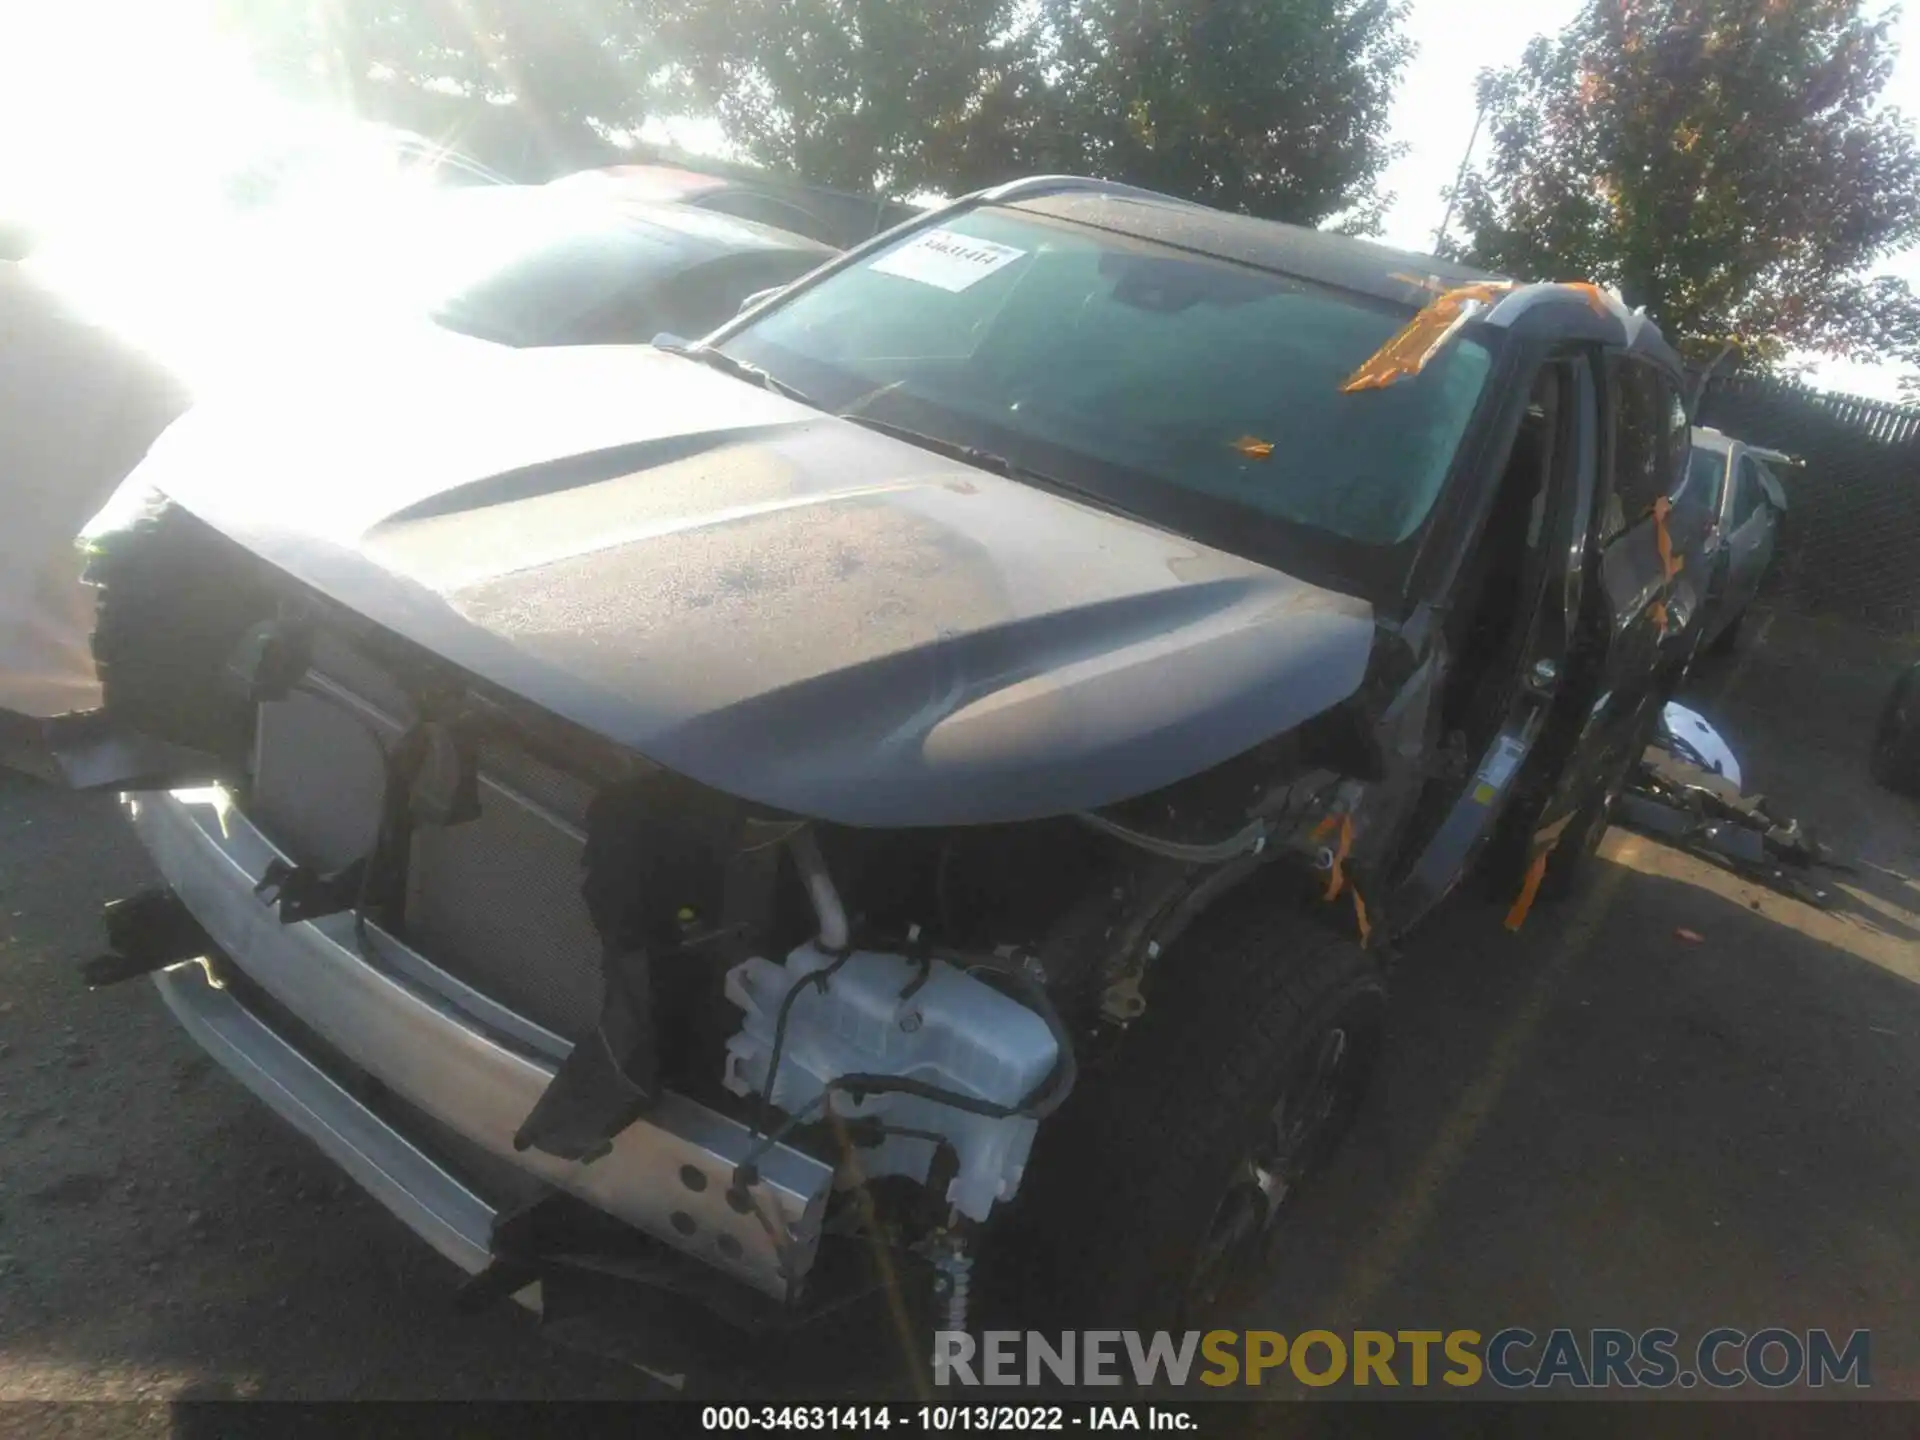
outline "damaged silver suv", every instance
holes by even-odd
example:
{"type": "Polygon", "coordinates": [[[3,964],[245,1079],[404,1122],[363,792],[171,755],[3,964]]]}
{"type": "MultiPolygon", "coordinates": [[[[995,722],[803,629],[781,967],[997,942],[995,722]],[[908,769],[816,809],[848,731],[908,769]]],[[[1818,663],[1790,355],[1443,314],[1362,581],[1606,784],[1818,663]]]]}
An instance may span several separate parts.
{"type": "Polygon", "coordinates": [[[976,195],[880,237],[696,343],[491,354],[454,376],[368,374],[241,411],[201,407],[163,436],[134,482],[162,497],[99,544],[101,711],[47,731],[67,773],[115,784],[166,885],[113,907],[96,983],[146,973],[198,1042],[426,1240],[471,1274],[469,1299],[515,1296],[670,1375],[866,1325],[866,1351],[925,1357],[928,1331],[1058,1315],[1141,1328],[1195,1321],[1251,1281],[1293,1194],[1339,1139],[1375,1067],[1396,943],[1450,891],[1494,901],[1517,927],[1537,897],[1571,885],[1698,637],[1678,491],[1690,449],[1679,362],[1650,324],[1590,285],[1535,285],[1093,181],[1037,178],[976,195]]]}

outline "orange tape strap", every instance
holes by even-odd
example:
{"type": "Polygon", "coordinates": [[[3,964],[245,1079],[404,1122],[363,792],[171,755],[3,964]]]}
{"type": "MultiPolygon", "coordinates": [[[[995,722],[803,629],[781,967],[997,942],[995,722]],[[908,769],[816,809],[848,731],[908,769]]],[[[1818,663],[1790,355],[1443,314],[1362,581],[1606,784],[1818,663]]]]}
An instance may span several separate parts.
{"type": "Polygon", "coordinates": [[[1648,609],[1658,636],[1663,639],[1668,635],[1670,623],[1667,608],[1663,602],[1657,600],[1650,603],[1648,609]]]}
{"type": "Polygon", "coordinates": [[[1420,373],[1434,357],[1439,343],[1461,316],[1467,305],[1473,302],[1491,304],[1512,287],[1507,281],[1464,285],[1440,293],[1354,371],[1341,386],[1342,393],[1389,386],[1400,379],[1420,373]]]}
{"type": "Polygon", "coordinates": [[[1552,824],[1537,831],[1534,837],[1535,856],[1528,870],[1519,893],[1505,920],[1505,927],[1510,931],[1517,931],[1523,924],[1536,898],[1551,855],[1574,818],[1571,812],[1552,824]]]}
{"type": "Polygon", "coordinates": [[[1329,813],[1319,822],[1311,833],[1312,839],[1323,840],[1330,834],[1337,822],[1340,835],[1325,897],[1329,901],[1335,899],[1343,888],[1347,888],[1351,896],[1363,948],[1370,944],[1371,924],[1367,908],[1357,885],[1347,886],[1344,873],[1344,861],[1350,855],[1353,839],[1353,830],[1350,815],[1329,813]]]}
{"type": "Polygon", "coordinates": [[[1550,848],[1538,854],[1528,869],[1521,889],[1505,919],[1505,929],[1516,932],[1524,923],[1536,898],[1545,873],[1551,852],[1550,848]]]}
{"type": "Polygon", "coordinates": [[[1664,495],[1654,502],[1652,509],[1655,528],[1656,543],[1666,581],[1669,585],[1684,567],[1684,556],[1676,556],[1667,522],[1672,506],[1670,499],[1664,495]]]}
{"type": "Polygon", "coordinates": [[[1550,850],[1556,846],[1575,818],[1575,812],[1570,812],[1553,823],[1537,831],[1534,837],[1535,847],[1542,846],[1550,850]]]}
{"type": "Polygon", "coordinates": [[[1609,299],[1601,288],[1592,282],[1571,281],[1560,282],[1563,287],[1581,293],[1586,299],[1591,308],[1603,316],[1609,313],[1610,309],[1609,299]]]}
{"type": "Polygon", "coordinates": [[[1353,829],[1350,816],[1343,814],[1339,818],[1339,838],[1329,876],[1329,881],[1325,899],[1330,901],[1336,898],[1345,886],[1344,863],[1351,853],[1353,838],[1353,829]]]}

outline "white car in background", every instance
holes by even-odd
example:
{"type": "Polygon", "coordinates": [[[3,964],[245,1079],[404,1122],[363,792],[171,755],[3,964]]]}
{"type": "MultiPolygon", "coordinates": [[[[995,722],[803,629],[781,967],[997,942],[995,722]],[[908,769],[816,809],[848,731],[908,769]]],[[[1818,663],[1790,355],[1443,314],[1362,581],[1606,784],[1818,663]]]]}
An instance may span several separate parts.
{"type": "Polygon", "coordinates": [[[1701,645],[1706,649],[1729,651],[1737,644],[1741,624],[1774,558],[1780,525],[1787,508],[1785,492],[1773,468],[1798,463],[1780,452],[1756,447],[1711,428],[1697,426],[1692,429],[1692,454],[1688,477],[1675,503],[1707,512],[1709,519],[1705,553],[1710,569],[1706,584],[1706,615],[1701,645]]]}
{"type": "Polygon", "coordinates": [[[101,702],[89,646],[93,604],[73,542],[160,433],[188,407],[209,398],[302,391],[342,372],[385,371],[397,391],[479,365],[493,349],[641,345],[664,332],[698,337],[736,315],[746,300],[780,289],[838,254],[830,245],[747,219],[631,196],[616,184],[588,190],[486,183],[321,191],[241,216],[222,213],[154,235],[91,233],[54,241],[19,264],[0,262],[0,539],[0,760],[32,749],[40,721],[101,702]]]}

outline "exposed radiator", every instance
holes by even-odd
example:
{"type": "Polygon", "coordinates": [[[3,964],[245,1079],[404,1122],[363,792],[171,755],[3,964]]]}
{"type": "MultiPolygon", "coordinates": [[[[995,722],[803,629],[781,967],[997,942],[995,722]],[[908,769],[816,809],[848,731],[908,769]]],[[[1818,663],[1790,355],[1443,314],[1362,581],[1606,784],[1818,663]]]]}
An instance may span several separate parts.
{"type": "MultiPolygon", "coordinates": [[[[518,752],[486,744],[481,749],[480,817],[458,826],[417,831],[410,854],[404,928],[409,941],[433,962],[523,1016],[572,1041],[592,1031],[601,1005],[599,942],[581,896],[582,824],[590,795],[589,787],[518,752]]],[[[260,707],[250,819],[297,861],[320,868],[336,869],[367,853],[377,824],[382,784],[382,751],[408,724],[403,701],[381,677],[365,673],[365,662],[323,647],[316,664],[316,681],[328,698],[301,693],[260,707]]]]}

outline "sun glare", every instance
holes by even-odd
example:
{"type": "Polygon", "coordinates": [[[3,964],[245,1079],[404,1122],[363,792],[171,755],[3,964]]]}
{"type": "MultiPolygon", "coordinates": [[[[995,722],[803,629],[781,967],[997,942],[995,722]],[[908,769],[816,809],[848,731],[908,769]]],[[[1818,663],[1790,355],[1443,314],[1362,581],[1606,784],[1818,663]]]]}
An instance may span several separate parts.
{"type": "Polygon", "coordinates": [[[72,224],[116,213],[126,220],[128,204],[189,200],[201,180],[244,143],[249,123],[270,105],[241,60],[216,37],[208,0],[9,0],[0,6],[0,197],[39,224],[72,224]]]}
{"type": "MultiPolygon", "coordinates": [[[[299,106],[268,91],[214,26],[210,0],[106,0],[70,5],[54,0],[0,0],[0,220],[25,225],[37,238],[28,268],[81,314],[156,358],[196,391],[242,379],[295,316],[318,322],[396,282],[381,272],[380,227],[403,224],[402,210],[425,184],[425,172],[404,163],[347,115],[299,106]],[[250,212],[236,203],[237,175],[270,173],[272,203],[250,212]]],[[[326,339],[309,323],[296,365],[319,363],[326,339]]]]}

